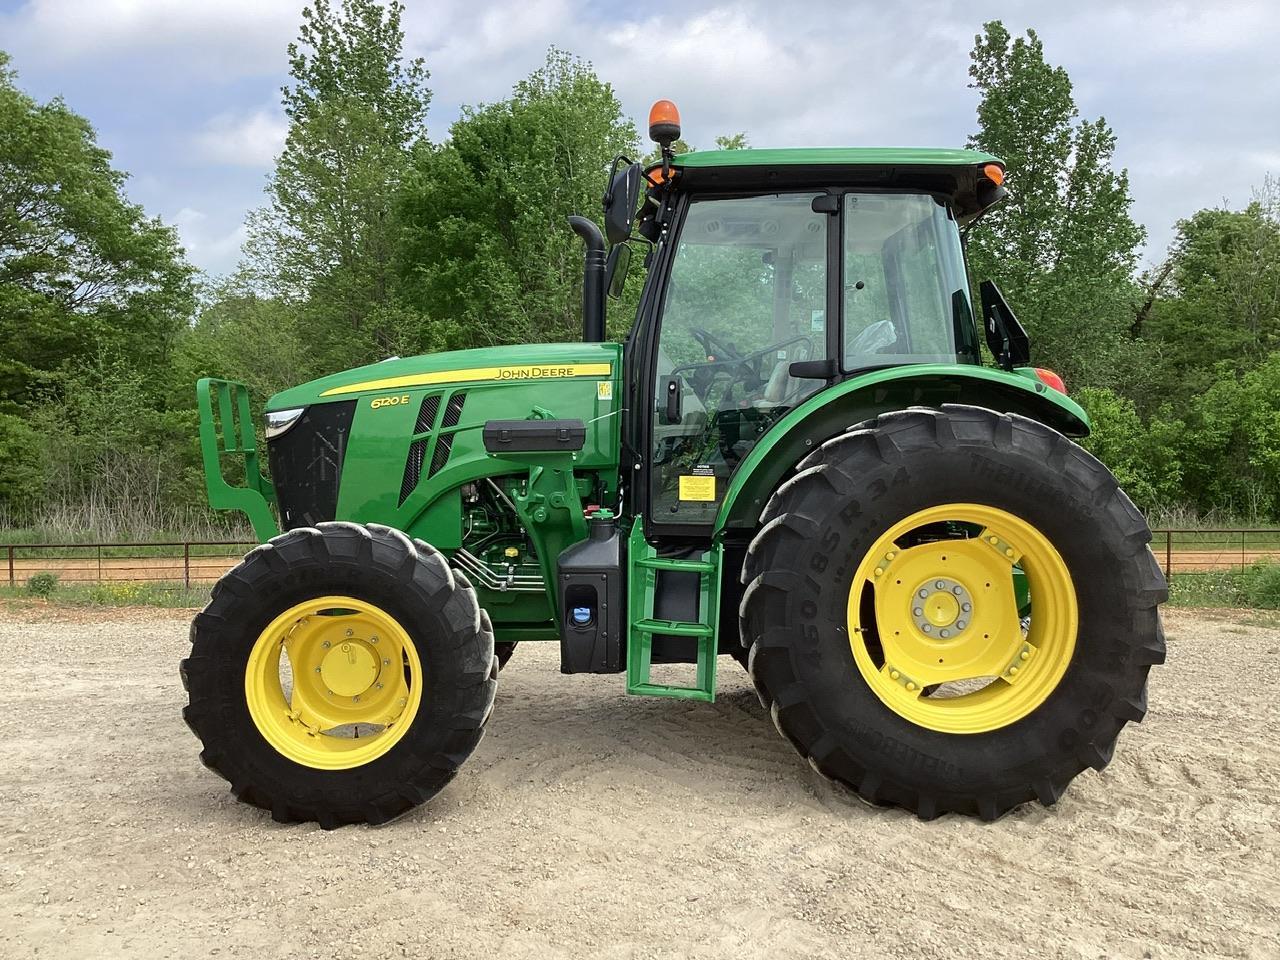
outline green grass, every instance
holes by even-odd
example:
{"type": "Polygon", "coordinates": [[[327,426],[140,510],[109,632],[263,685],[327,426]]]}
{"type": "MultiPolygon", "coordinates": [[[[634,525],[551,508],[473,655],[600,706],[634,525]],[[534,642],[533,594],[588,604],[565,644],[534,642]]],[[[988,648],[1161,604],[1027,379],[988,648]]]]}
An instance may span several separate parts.
{"type": "MultiPolygon", "coordinates": [[[[101,584],[75,583],[58,583],[46,598],[53,603],[71,606],[104,607],[146,606],[169,608],[201,607],[208,602],[210,589],[208,585],[186,588],[180,583],[154,582],[110,582],[101,584]]],[[[0,600],[41,600],[24,586],[12,588],[0,585],[0,600]]]]}
{"type": "Polygon", "coordinates": [[[1237,570],[1175,573],[1170,582],[1170,605],[1181,607],[1221,607],[1240,608],[1264,611],[1280,610],[1280,563],[1261,561],[1248,567],[1242,572],[1237,570]]]}

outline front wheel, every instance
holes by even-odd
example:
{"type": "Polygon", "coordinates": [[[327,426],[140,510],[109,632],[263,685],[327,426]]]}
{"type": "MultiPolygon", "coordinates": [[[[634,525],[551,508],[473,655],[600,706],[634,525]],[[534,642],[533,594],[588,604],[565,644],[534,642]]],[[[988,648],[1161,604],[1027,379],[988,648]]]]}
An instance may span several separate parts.
{"type": "Polygon", "coordinates": [[[1074,443],[1039,422],[971,407],[946,406],[939,410],[916,408],[880,417],[822,445],[770,499],[745,564],[741,625],[753,682],[779,729],[819,772],[854,789],[870,802],[902,806],[928,819],[951,810],[993,819],[1028,799],[1051,805],[1079,771],[1106,766],[1122,726],[1145,715],[1147,670],[1164,659],[1164,641],[1157,610],[1168,590],[1149,549],[1148,525],[1103,465],[1074,443]]]}
{"type": "Polygon", "coordinates": [[[451,571],[440,552],[389,527],[326,523],[285,533],[257,549],[216,584],[209,604],[191,624],[192,651],[180,670],[190,698],[183,717],[203,744],[202,761],[229,781],[238,799],[268,809],[278,821],[312,820],[327,828],[355,822],[384,823],[442,790],[480,740],[494,700],[497,672],[493,634],[469,584],[451,571]]]}

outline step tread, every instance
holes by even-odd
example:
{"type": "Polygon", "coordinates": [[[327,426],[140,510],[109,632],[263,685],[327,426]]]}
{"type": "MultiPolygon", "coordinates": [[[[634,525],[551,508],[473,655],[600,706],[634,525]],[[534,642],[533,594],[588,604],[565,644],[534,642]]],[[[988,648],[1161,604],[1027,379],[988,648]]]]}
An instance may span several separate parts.
{"type": "Polygon", "coordinates": [[[714,573],[716,569],[714,562],[685,560],[673,558],[649,557],[636,559],[636,565],[645,568],[681,572],[696,572],[702,574],[714,573]]]}
{"type": "Polygon", "coordinates": [[[684,621],[664,620],[648,618],[636,621],[632,626],[634,631],[652,634],[664,634],[705,638],[711,637],[713,633],[712,627],[706,624],[684,621]]]}
{"type": "Polygon", "coordinates": [[[645,682],[638,684],[629,685],[627,689],[628,694],[636,694],[652,696],[663,696],[707,702],[714,702],[714,695],[711,691],[696,687],[683,687],[645,682]]]}

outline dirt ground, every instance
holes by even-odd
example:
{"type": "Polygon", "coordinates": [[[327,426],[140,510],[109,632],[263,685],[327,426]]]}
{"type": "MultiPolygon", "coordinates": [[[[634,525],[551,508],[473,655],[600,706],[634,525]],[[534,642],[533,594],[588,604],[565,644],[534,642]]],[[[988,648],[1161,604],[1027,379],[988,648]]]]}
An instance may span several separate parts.
{"type": "Polygon", "coordinates": [[[0,957],[412,957],[421,958],[734,957],[1044,957],[1089,958],[1280,957],[1280,751],[1277,747],[1280,630],[1253,625],[1247,615],[1168,613],[1169,664],[1153,673],[1149,719],[1126,731],[1108,770],[1081,775],[1055,810],[1026,807],[991,825],[950,816],[930,823],[847,799],[816,779],[774,731],[737,665],[722,660],[720,697],[713,705],[625,697],[620,678],[561,677],[554,645],[525,644],[504,673],[488,735],[452,785],[433,802],[387,827],[334,830],[276,825],[263,812],[238,804],[196,758],[198,744],[182,723],[177,662],[186,647],[187,613],[147,611],[93,613],[11,604],[0,609],[0,957]]]}

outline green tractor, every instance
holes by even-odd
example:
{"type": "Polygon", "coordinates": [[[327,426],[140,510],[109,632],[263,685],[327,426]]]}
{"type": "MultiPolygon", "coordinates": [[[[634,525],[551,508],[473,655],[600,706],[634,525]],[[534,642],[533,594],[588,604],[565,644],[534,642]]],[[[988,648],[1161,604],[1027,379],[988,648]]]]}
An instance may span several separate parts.
{"type": "Polygon", "coordinates": [[[570,220],[585,244],[583,342],[499,347],[383,361],[280,392],[266,404],[267,479],[261,471],[246,388],[225,380],[199,382],[203,461],[212,506],[245,511],[262,543],[220,581],[192,627],[184,717],[203,744],[202,760],[231,783],[234,795],[284,821],[384,823],[434,796],[478,745],[493,707],[500,669],[520,643],[558,641],[562,673],[625,673],[626,693],[712,702],[722,654],[744,665],[773,724],[817,772],[875,804],[900,806],[928,819],[951,811],[991,820],[1029,800],[1052,805],[1078,772],[1107,765],[1122,726],[1145,715],[1148,669],[1166,656],[1158,606],[1168,595],[1143,517],[1100,462],[1075,443],[1090,426],[1055,374],[1030,366],[1027,336],[994,284],[984,280],[973,305],[962,244],[966,230],[1006,194],[1002,162],[978,151],[934,149],[786,149],[672,154],[680,123],[673,104],[660,100],[649,120],[663,159],[649,168],[618,157],[604,201],[605,238],[589,219],[570,220]],[[624,343],[604,342],[605,296],[620,289],[632,247],[646,250],[647,276],[634,325],[624,343]]]}

